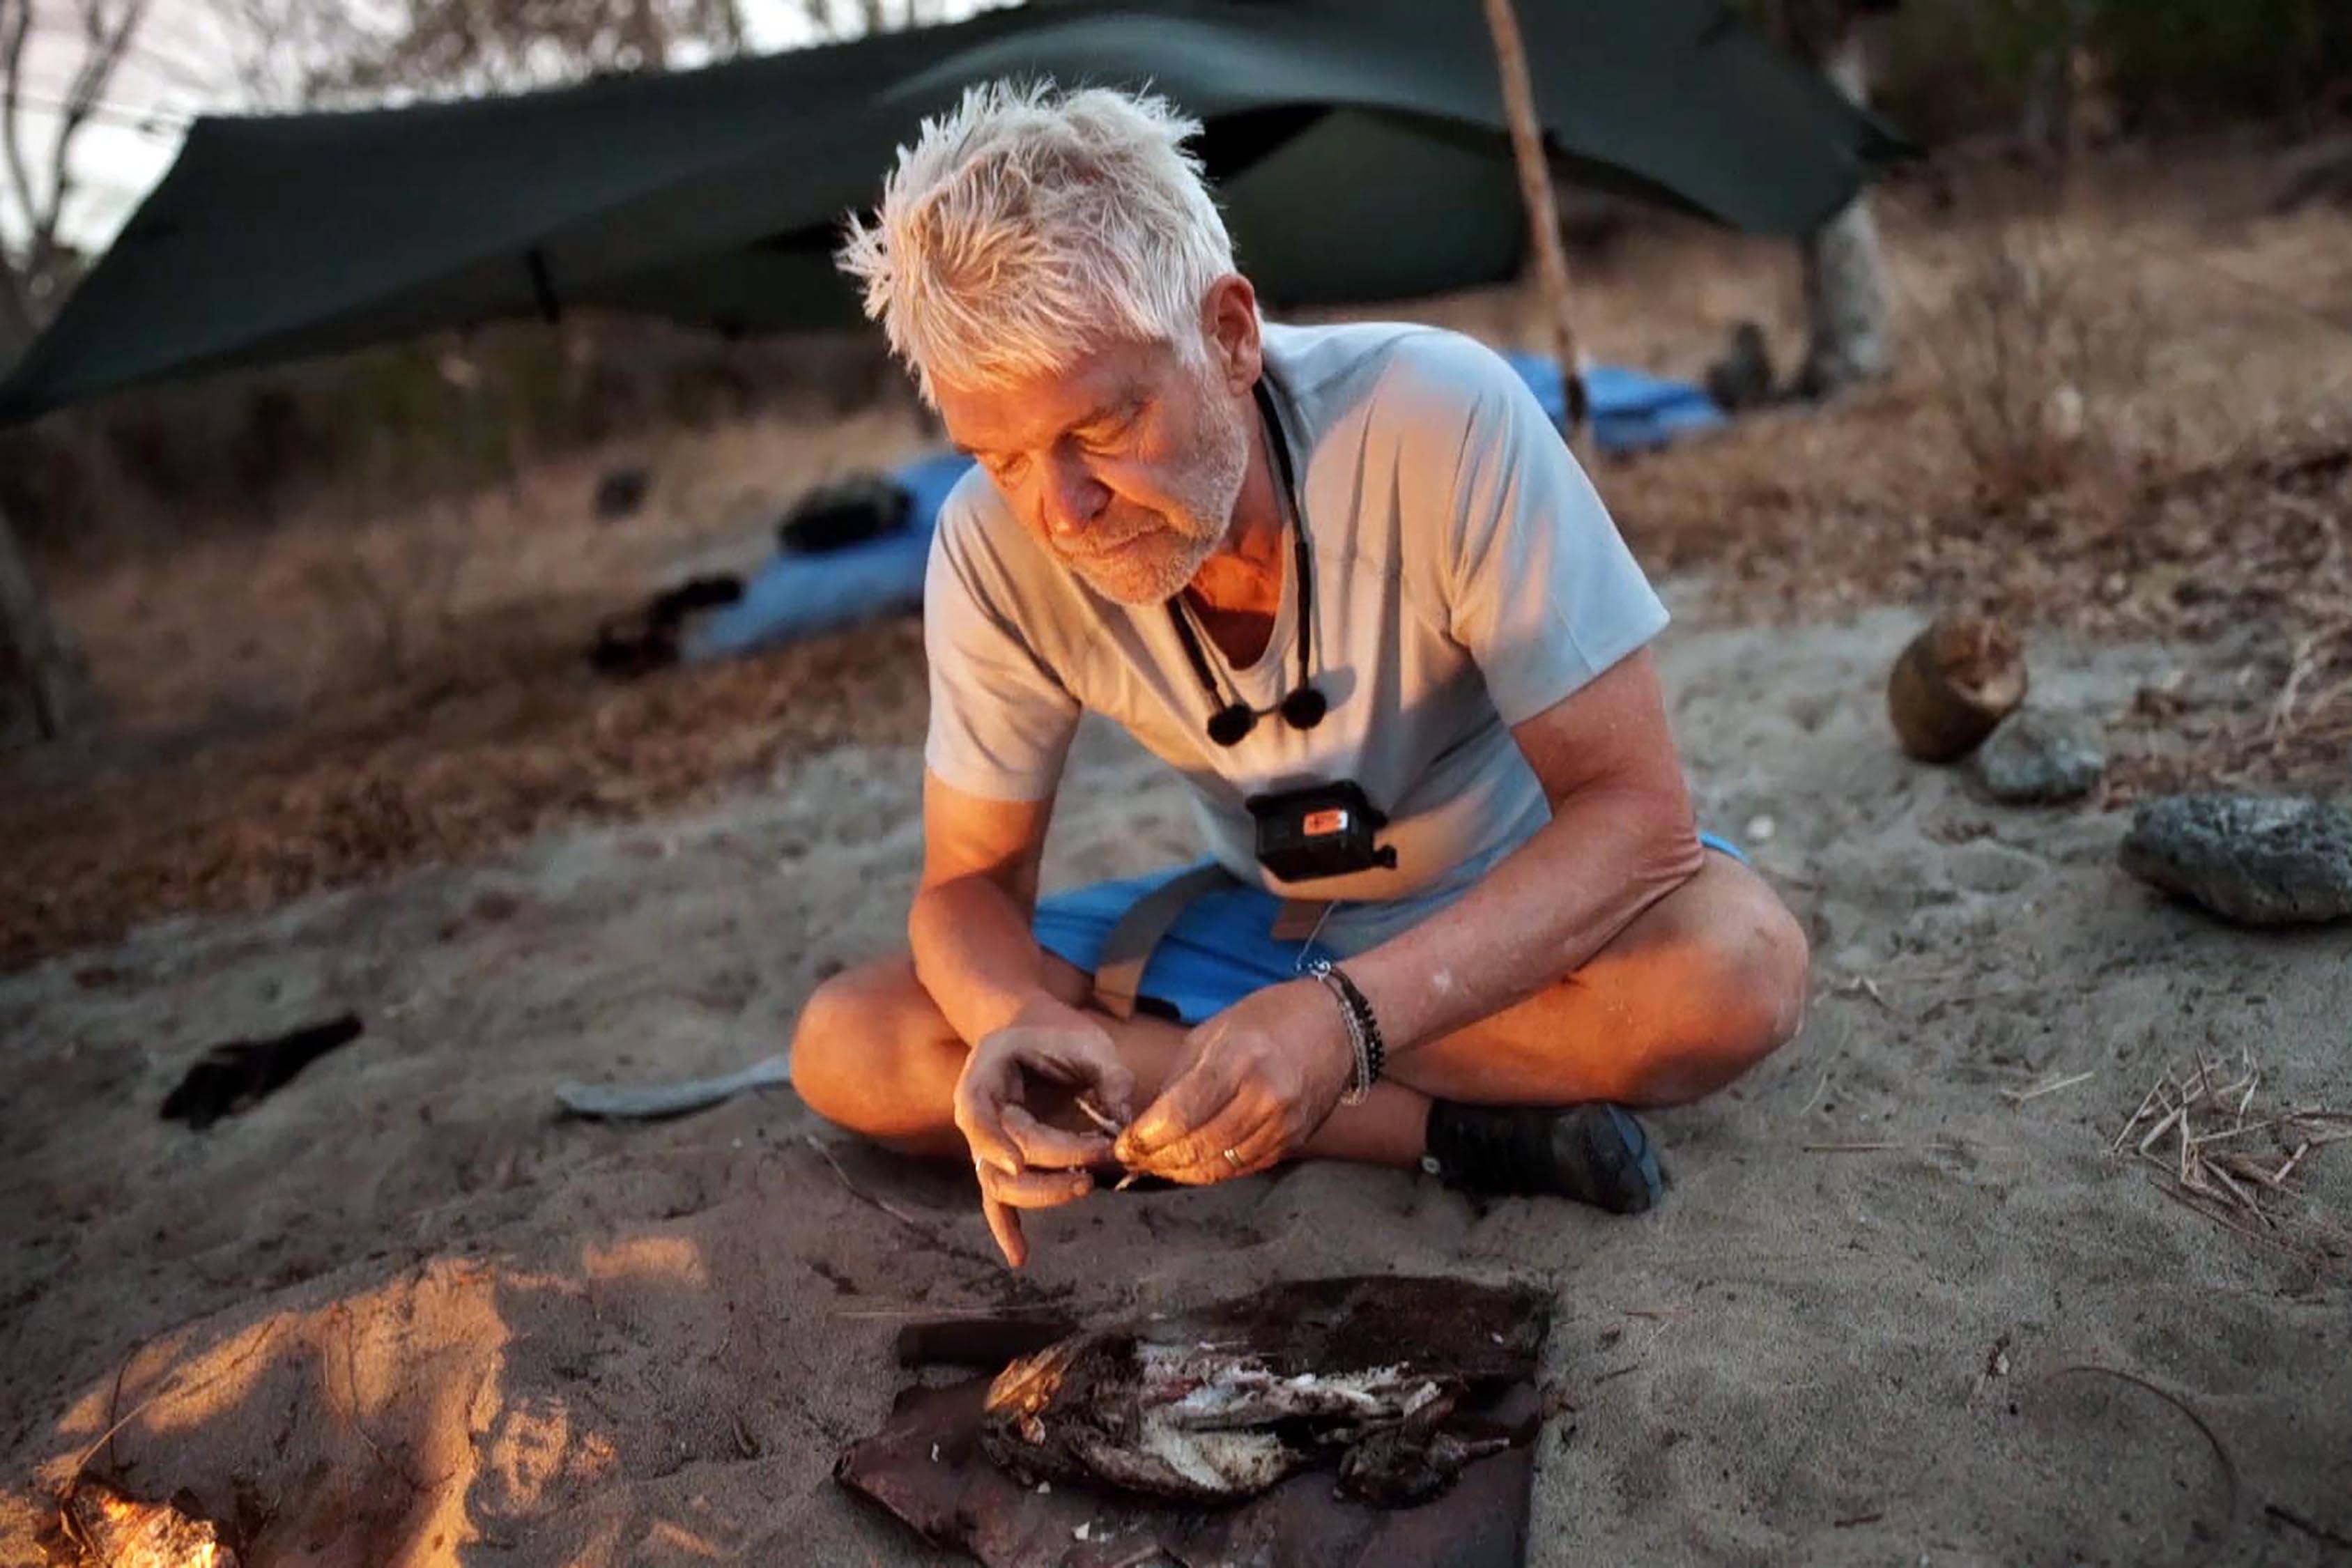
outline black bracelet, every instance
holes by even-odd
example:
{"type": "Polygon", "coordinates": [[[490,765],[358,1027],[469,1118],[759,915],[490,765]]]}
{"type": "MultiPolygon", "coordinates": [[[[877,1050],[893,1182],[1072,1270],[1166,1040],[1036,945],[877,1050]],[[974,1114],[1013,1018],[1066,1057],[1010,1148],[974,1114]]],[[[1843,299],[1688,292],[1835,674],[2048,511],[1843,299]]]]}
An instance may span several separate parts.
{"type": "Polygon", "coordinates": [[[1360,1101],[1384,1072],[1386,1049],[1377,1017],[1368,999],[1346,973],[1330,962],[1319,960],[1309,965],[1309,972],[1335,994],[1345,1010],[1352,1041],[1358,1047],[1357,1079],[1349,1094],[1349,1102],[1360,1101]]]}

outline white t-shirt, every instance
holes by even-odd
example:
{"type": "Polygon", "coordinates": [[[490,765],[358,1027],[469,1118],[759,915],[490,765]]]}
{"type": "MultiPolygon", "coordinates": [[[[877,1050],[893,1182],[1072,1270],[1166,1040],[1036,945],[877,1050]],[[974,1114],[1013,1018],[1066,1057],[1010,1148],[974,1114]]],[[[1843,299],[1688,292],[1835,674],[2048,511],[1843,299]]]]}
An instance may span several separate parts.
{"type": "MultiPolygon", "coordinates": [[[[1341,900],[1320,936],[1343,954],[1378,942],[1452,900],[1549,818],[1549,803],[1508,729],[1550,707],[1655,637],[1667,615],[1580,467],[1517,373],[1475,340],[1433,328],[1381,323],[1316,328],[1265,326],[1265,369],[1287,441],[1312,561],[1318,660],[1309,668],[1329,710],[1317,728],[1298,731],[1270,712],[1234,748],[1218,747],[1204,732],[1213,709],[1160,605],[1129,607],[1100,595],[1035,542],[982,470],[966,476],[943,505],[930,554],[924,607],[931,697],[926,765],[950,786],[982,797],[1034,802],[1053,795],[1082,710],[1104,713],[1186,778],[1208,852],[1235,876],[1288,898],[1341,900]],[[1397,866],[1287,884],[1257,864],[1250,795],[1351,778],[1391,820],[1379,840],[1397,849],[1397,866]]],[[[1255,665],[1232,669],[1204,637],[1202,647],[1245,703],[1270,709],[1297,680],[1297,585],[1286,535],[1283,598],[1266,649],[1255,665]]]]}

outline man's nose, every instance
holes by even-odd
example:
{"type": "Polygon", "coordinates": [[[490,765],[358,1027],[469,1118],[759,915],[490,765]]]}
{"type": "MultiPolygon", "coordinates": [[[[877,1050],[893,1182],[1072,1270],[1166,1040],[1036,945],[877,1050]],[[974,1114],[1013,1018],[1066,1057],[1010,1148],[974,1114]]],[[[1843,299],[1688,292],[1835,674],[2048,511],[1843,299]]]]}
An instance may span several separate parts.
{"type": "Polygon", "coordinates": [[[1046,530],[1056,539],[1074,542],[1082,539],[1106,510],[1112,492],[1078,462],[1059,458],[1048,458],[1043,466],[1040,503],[1046,530]]]}

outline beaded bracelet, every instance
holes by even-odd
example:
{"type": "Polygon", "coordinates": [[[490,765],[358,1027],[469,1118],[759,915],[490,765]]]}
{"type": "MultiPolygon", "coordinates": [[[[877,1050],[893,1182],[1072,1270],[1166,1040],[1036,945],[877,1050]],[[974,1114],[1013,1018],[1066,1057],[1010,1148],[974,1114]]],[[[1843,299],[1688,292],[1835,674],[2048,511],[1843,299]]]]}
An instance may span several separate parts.
{"type": "Polygon", "coordinates": [[[1368,1000],[1349,976],[1328,961],[1318,960],[1308,965],[1308,973],[1332,993],[1339,1005],[1354,1058],[1354,1071],[1350,1087],[1342,1094],[1342,1104],[1360,1104],[1384,1071],[1386,1050],[1376,1016],[1368,1000]]]}

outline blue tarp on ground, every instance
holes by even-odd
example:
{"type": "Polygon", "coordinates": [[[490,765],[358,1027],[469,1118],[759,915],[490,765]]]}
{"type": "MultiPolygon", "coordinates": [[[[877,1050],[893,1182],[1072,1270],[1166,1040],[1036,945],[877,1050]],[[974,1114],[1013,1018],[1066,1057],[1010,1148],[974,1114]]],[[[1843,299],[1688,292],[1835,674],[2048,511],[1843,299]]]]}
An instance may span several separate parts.
{"type": "MultiPolygon", "coordinates": [[[[911,495],[908,521],[899,532],[822,553],[780,555],[748,581],[740,600],[718,611],[688,634],[681,647],[687,661],[737,656],[847,626],[879,614],[917,607],[920,601],[932,529],[941,505],[972,460],[951,451],[915,459],[891,474],[911,495]]],[[[1611,454],[1643,451],[1726,423],[1726,416],[1696,386],[1615,366],[1593,365],[1585,371],[1595,444],[1611,454]]],[[[1556,426],[1565,418],[1564,384],[1556,361],[1513,351],[1505,356],[1530,387],[1556,426]]]]}
{"type": "MultiPolygon", "coordinates": [[[[1618,366],[1596,364],[1584,368],[1593,441],[1602,452],[1622,455],[1656,449],[1679,437],[1717,428],[1727,423],[1727,416],[1699,387],[1618,366]]],[[[1510,350],[1503,355],[1528,385],[1556,426],[1566,420],[1564,383],[1557,360],[1510,350]]]]}
{"type": "Polygon", "coordinates": [[[895,533],[816,554],[783,554],[771,561],[746,583],[742,598],[704,620],[681,641],[681,657],[688,662],[740,655],[849,625],[878,614],[919,605],[932,529],[945,499],[973,461],[961,453],[946,452],[917,459],[893,469],[891,477],[910,494],[906,527],[895,533]]]}

